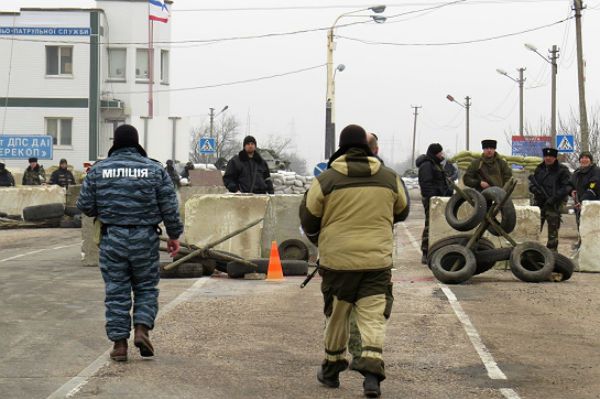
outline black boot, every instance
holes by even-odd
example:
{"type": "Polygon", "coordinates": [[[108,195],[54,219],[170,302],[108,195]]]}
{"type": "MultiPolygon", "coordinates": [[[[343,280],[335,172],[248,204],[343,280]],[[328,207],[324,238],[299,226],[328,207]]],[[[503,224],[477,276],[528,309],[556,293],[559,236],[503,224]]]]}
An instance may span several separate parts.
{"type": "Polygon", "coordinates": [[[339,388],[340,384],[339,379],[339,373],[337,373],[333,376],[329,378],[325,378],[322,366],[317,373],[317,378],[319,382],[328,387],[333,388],[339,388]]]}
{"type": "Polygon", "coordinates": [[[154,350],[152,345],[150,341],[148,333],[149,329],[148,327],[142,324],[136,324],[135,327],[134,343],[136,347],[138,347],[140,351],[140,355],[143,357],[150,357],[154,356],[154,350]]]}
{"type": "Polygon", "coordinates": [[[423,254],[421,260],[421,264],[426,265],[428,264],[428,258],[427,254],[423,254]]]}
{"type": "Polygon", "coordinates": [[[379,377],[377,375],[370,373],[365,373],[364,376],[363,388],[365,397],[370,398],[378,398],[381,394],[379,377]]]}

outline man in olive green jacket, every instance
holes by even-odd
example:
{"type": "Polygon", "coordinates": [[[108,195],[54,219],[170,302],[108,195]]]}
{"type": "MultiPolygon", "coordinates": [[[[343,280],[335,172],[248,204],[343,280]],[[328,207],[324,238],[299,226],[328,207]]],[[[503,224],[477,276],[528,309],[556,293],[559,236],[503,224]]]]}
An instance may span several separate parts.
{"type": "Polygon", "coordinates": [[[482,145],[483,153],[481,158],[472,161],[463,178],[463,181],[466,186],[474,188],[481,191],[491,186],[503,187],[509,181],[512,176],[512,171],[507,162],[496,153],[497,142],[494,140],[482,140],[482,145]]]}
{"type": "Polygon", "coordinates": [[[363,385],[366,397],[378,397],[380,393],[380,383],[385,377],[382,355],[386,321],[390,316],[393,299],[391,278],[392,256],[394,241],[392,225],[406,217],[407,196],[399,177],[393,170],[382,165],[369,149],[365,129],[356,125],[349,125],[340,133],[340,149],[330,158],[329,168],[314,180],[300,207],[301,224],[307,236],[319,247],[320,265],[323,280],[321,288],[325,301],[324,311],[326,318],[325,341],[325,358],[317,375],[318,380],[324,385],[335,388],[339,387],[339,373],[348,367],[346,356],[349,332],[349,315],[354,308],[356,315],[356,322],[362,338],[362,352],[360,357],[353,362],[352,369],[360,372],[365,378],[363,385]]]}

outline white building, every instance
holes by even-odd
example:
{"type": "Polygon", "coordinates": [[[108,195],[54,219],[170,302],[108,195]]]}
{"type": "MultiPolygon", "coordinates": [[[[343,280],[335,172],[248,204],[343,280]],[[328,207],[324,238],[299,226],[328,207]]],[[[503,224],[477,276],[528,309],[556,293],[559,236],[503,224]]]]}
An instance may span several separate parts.
{"type": "MultiPolygon", "coordinates": [[[[166,23],[152,22],[154,46],[152,64],[148,63],[149,22],[148,21],[148,0],[97,0],[95,8],[23,8],[18,12],[0,12],[0,52],[2,59],[0,66],[0,140],[11,135],[50,135],[53,139],[53,157],[45,157],[39,152],[35,154],[46,167],[56,163],[63,157],[80,170],[84,162],[106,156],[112,142],[113,131],[118,124],[127,123],[136,126],[140,135],[140,142],[147,150],[149,157],[162,161],[173,158],[184,161],[189,157],[188,121],[176,117],[169,103],[170,21],[166,23]],[[153,85],[149,84],[150,66],[154,73],[153,85]]],[[[25,167],[32,148],[19,152],[13,147],[9,153],[5,141],[0,160],[10,167],[25,167]]]]}

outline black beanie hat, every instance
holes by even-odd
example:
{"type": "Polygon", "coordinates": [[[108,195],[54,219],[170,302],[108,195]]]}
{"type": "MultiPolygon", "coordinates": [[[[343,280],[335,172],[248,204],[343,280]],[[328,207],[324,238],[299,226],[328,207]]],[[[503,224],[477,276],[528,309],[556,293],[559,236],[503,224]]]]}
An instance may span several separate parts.
{"type": "Polygon", "coordinates": [[[340,133],[339,146],[341,148],[357,147],[368,146],[366,131],[360,126],[351,124],[345,127],[340,133]]]}
{"type": "Polygon", "coordinates": [[[435,156],[436,155],[443,151],[443,148],[441,144],[437,143],[434,143],[430,144],[427,150],[427,154],[435,156]]]}
{"type": "Polygon", "coordinates": [[[68,166],[68,164],[67,160],[63,158],[64,159],[60,159],[59,164],[59,165],[62,164],[67,164],[68,166]]]}
{"type": "Polygon", "coordinates": [[[482,149],[491,148],[496,149],[497,147],[497,140],[487,139],[482,141],[482,149]]]}
{"type": "Polygon", "coordinates": [[[584,156],[589,158],[591,162],[594,162],[594,160],[591,152],[587,151],[582,151],[578,159],[581,160],[582,156],[583,158],[584,156]]]}
{"type": "Polygon", "coordinates": [[[37,163],[38,162],[38,158],[36,157],[32,157],[28,159],[29,164],[30,163],[35,162],[37,163]]]}
{"type": "Polygon", "coordinates": [[[5,164],[1,162],[0,163],[0,170],[4,170],[5,168],[5,164]]]}
{"type": "Polygon", "coordinates": [[[139,143],[139,138],[137,130],[134,126],[125,124],[118,127],[117,128],[114,133],[113,145],[108,152],[109,157],[115,150],[123,148],[132,147],[136,149],[142,156],[147,157],[147,153],[139,143]]]}
{"type": "Polygon", "coordinates": [[[543,148],[542,153],[543,151],[543,156],[548,156],[555,157],[555,159],[558,155],[558,150],[553,148],[547,147],[545,148],[543,148]]]}
{"type": "Polygon", "coordinates": [[[244,146],[249,143],[254,143],[256,147],[257,143],[256,140],[253,136],[249,135],[245,137],[243,141],[243,146],[244,146]]]}

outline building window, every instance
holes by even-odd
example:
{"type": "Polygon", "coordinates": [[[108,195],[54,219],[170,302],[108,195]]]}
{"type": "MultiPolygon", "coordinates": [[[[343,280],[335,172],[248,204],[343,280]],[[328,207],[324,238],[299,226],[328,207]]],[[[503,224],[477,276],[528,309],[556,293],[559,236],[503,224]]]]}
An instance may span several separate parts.
{"type": "Polygon", "coordinates": [[[46,118],[46,134],[52,136],[54,145],[64,146],[68,146],[72,145],[72,118],[46,118]]]}
{"type": "Polygon", "coordinates": [[[149,80],[148,67],[148,49],[136,49],[136,80],[149,80]]]}
{"type": "Polygon", "coordinates": [[[169,84],[169,51],[165,50],[161,50],[161,83],[169,84]]]}
{"type": "Polygon", "coordinates": [[[73,47],[67,46],[46,46],[46,75],[50,76],[65,75],[73,75],[73,47]]]}
{"type": "Polygon", "coordinates": [[[126,49],[116,48],[109,48],[108,51],[108,78],[112,80],[119,80],[126,81],[126,49]]]}

